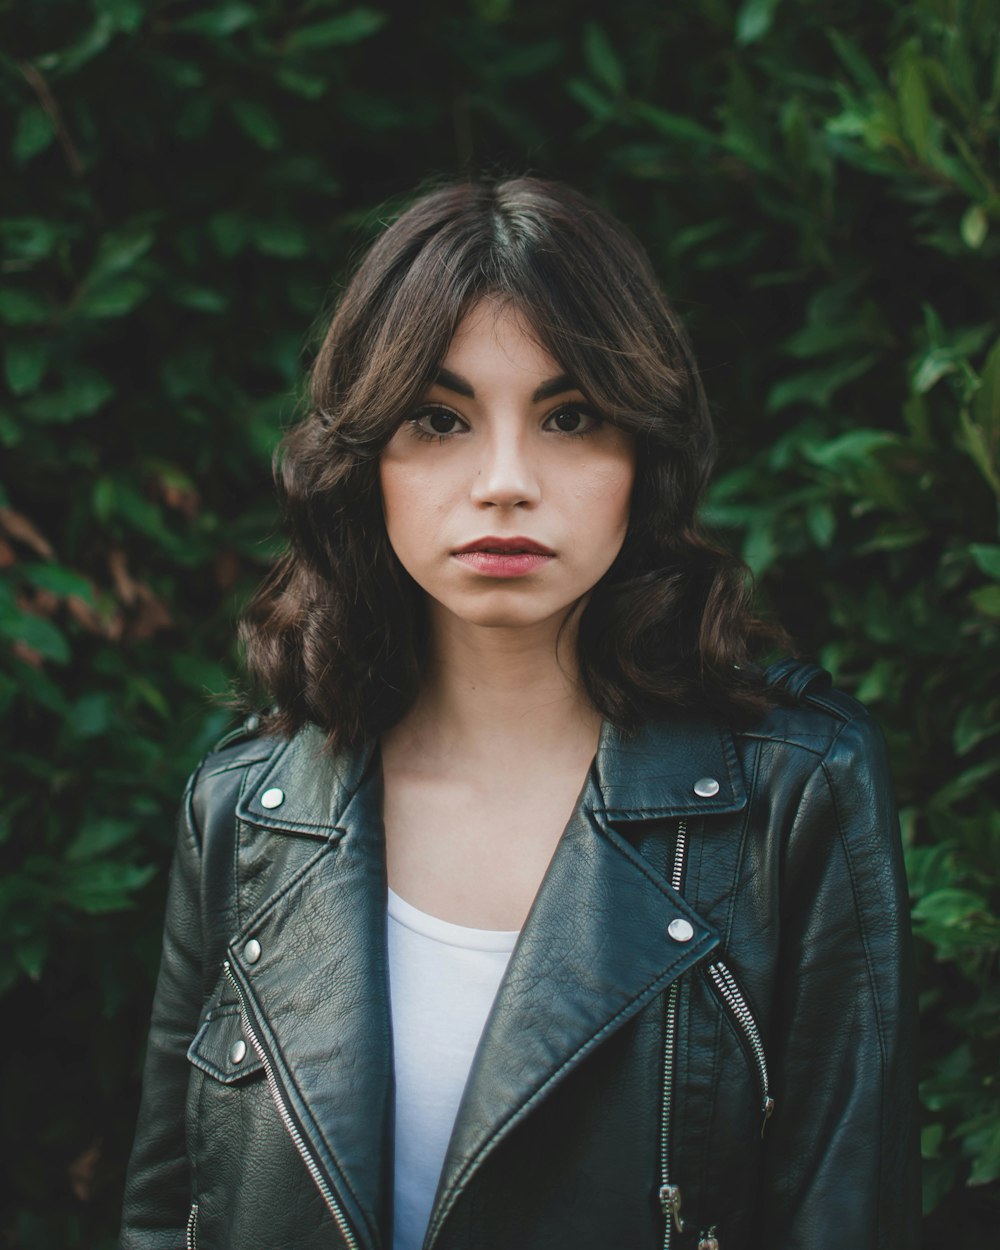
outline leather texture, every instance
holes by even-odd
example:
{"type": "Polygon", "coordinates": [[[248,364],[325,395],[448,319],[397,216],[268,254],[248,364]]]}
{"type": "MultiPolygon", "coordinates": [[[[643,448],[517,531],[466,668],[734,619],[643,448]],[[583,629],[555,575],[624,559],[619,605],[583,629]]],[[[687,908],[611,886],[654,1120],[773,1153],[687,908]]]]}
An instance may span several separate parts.
{"type": "MultiPolygon", "coordinates": [[[[710,1228],[723,1250],[905,1250],[917,1247],[918,1185],[913,1061],[915,1018],[906,891],[896,817],[881,736],[859,704],[833,690],[823,672],[794,664],[771,672],[789,702],[737,730],[712,715],[679,712],[627,739],[605,724],[594,764],[515,948],[474,1060],[435,1200],[424,1250],[693,1250],[710,1228]],[[680,1189],[683,1230],[665,1235],[660,1190],[663,1122],[667,1122],[666,1177],[680,1189]],[[747,1012],[736,1011],[711,970],[723,966],[747,1012]],[[719,783],[715,794],[695,792],[705,778],[719,783]]],[[[226,1250],[382,1250],[391,1246],[392,1066],[387,977],[381,775],[376,749],[332,757],[312,727],[289,742],[241,734],[205,759],[189,784],[182,807],[138,1127],[126,1188],[121,1250],[226,1250]]]]}

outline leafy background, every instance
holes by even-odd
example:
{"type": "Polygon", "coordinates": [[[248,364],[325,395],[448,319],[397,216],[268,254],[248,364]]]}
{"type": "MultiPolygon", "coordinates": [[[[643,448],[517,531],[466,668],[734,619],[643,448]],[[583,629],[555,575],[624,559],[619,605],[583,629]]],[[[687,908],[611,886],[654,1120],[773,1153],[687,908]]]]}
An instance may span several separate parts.
{"type": "Polygon", "coordinates": [[[756,569],[763,594],[801,643],[872,707],[889,735],[902,809],[921,967],[926,1248],[991,1242],[1000,1214],[1000,1006],[996,963],[1000,940],[1000,664],[1000,323],[996,261],[1000,251],[998,6],[989,0],[618,0],[431,0],[413,5],[327,0],[0,0],[0,84],[5,118],[0,305],[5,392],[0,403],[0,702],[4,728],[0,804],[0,987],[6,1024],[0,1106],[3,1245],[105,1250],[113,1244],[152,987],[174,811],[187,771],[228,724],[217,698],[236,673],[233,618],[277,547],[268,456],[293,412],[321,314],[382,212],[426,178],[472,170],[531,170],[580,184],[638,232],[692,331],[723,433],[723,468],[707,512],[756,569]]]}

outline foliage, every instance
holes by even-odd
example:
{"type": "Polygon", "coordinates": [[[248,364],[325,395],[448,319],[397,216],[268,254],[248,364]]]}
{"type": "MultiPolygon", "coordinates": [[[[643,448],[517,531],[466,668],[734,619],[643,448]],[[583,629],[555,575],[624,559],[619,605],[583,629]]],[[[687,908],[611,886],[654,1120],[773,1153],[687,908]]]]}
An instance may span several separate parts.
{"type": "Polygon", "coordinates": [[[587,187],[635,228],[689,322],[724,435],[723,470],[707,513],[745,552],[771,605],[844,686],[868,702],[886,728],[898,778],[918,939],[925,1046],[923,1102],[928,1247],[973,1240],[996,1226],[1000,1153],[998,950],[1000,946],[1000,691],[996,683],[1000,605],[1000,318],[992,275],[1000,248],[998,10],[983,0],[700,0],[695,4],[490,0],[399,6],[343,0],[98,0],[20,5],[5,0],[0,89],[8,117],[0,301],[6,393],[0,402],[0,703],[8,733],[0,779],[0,988],[18,1028],[4,1063],[5,1242],[21,1247],[110,1247],[135,1102],[174,810],[186,772],[227,724],[216,697],[233,677],[232,619],[275,548],[268,462],[280,428],[294,413],[312,324],[385,203],[431,175],[483,168],[535,169],[587,187]]]}

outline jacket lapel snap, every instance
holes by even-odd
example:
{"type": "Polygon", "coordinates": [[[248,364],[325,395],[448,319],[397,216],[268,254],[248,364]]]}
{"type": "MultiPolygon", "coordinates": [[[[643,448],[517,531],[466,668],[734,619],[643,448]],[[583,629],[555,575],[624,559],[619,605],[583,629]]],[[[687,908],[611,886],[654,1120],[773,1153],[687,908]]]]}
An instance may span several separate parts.
{"type": "Polygon", "coordinates": [[[612,827],[604,811],[605,798],[597,784],[595,768],[556,849],[510,961],[474,1059],[447,1154],[425,1245],[431,1245],[455,1201],[476,1171],[505,1135],[597,1046],[719,942],[719,936],[612,827]],[[678,937],[670,936],[671,921],[687,921],[673,928],[678,937]]]}

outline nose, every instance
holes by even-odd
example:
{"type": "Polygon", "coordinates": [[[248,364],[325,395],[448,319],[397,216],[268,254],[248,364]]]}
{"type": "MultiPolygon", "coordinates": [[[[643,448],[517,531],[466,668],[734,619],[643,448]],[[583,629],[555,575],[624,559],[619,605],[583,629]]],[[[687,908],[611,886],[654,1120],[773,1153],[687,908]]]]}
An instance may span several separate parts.
{"type": "Polygon", "coordinates": [[[536,465],[525,442],[523,430],[494,430],[484,442],[471,488],[472,501],[481,507],[502,507],[531,506],[540,500],[540,484],[536,465]]]}

